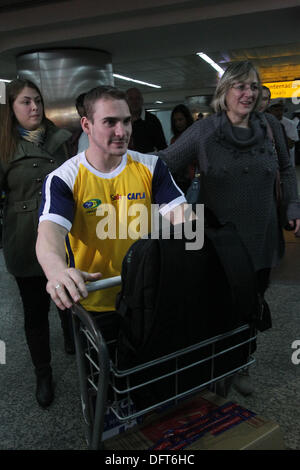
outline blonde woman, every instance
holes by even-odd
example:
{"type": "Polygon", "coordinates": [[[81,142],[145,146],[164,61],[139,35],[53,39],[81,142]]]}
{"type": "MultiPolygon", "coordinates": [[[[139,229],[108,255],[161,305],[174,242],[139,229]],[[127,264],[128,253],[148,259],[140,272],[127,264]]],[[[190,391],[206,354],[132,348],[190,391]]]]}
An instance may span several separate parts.
{"type": "Polygon", "coordinates": [[[221,224],[230,222],[234,224],[250,255],[256,272],[259,292],[263,296],[268,286],[271,268],[278,263],[284,252],[284,242],[281,223],[278,216],[275,188],[277,176],[279,170],[285,205],[285,220],[282,225],[289,224],[296,235],[300,236],[300,203],[298,197],[296,174],[291,164],[280,123],[272,116],[258,111],[261,98],[261,81],[257,71],[250,61],[233,63],[229,66],[218,83],[213,100],[215,114],[203,120],[198,120],[183,133],[176,142],[158,154],[167,164],[172,172],[177,171],[196,159],[201,173],[201,199],[204,204],[216,217],[221,224]]]}

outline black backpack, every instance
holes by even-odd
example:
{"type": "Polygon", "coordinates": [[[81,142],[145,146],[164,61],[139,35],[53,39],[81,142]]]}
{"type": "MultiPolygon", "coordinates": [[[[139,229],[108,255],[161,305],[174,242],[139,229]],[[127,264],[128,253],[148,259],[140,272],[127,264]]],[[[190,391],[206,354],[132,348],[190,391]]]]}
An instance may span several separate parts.
{"type": "MultiPolygon", "coordinates": [[[[206,228],[203,248],[196,250],[185,250],[186,239],[177,239],[171,234],[170,239],[140,239],[132,245],[123,261],[121,274],[122,280],[122,288],[117,298],[116,309],[121,321],[116,352],[118,369],[127,369],[236,328],[246,323],[252,324],[259,315],[260,307],[253,266],[248,254],[235,228],[231,223],[215,228],[206,228]]],[[[166,379],[165,383],[151,386],[147,397],[144,390],[137,399],[150,404],[156,400],[158,395],[162,398],[166,398],[171,385],[170,379],[166,379]]],[[[219,363],[219,374],[234,365],[238,367],[249,353],[249,345],[239,352],[230,353],[219,363]]],[[[158,372],[162,375],[170,369],[170,365],[161,364],[155,370],[142,373],[135,381],[140,382],[150,379],[158,372]]],[[[183,376],[180,387],[182,391],[189,388],[195,379],[195,369],[183,376]]],[[[203,378],[210,375],[209,365],[200,367],[196,375],[201,374],[203,378]]],[[[194,352],[193,357],[189,356],[180,361],[183,365],[196,357],[194,352]]],[[[204,357],[209,351],[204,349],[197,353],[200,358],[204,357]]],[[[230,346],[230,340],[224,340],[218,347],[230,346]]],[[[244,340],[244,334],[240,334],[238,340],[244,340]]]]}

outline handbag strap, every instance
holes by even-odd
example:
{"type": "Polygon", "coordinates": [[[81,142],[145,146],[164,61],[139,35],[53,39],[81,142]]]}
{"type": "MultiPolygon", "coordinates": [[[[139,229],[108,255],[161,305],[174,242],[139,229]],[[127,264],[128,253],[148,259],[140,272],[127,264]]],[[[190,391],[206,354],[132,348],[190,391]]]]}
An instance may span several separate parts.
{"type": "Polygon", "coordinates": [[[272,129],[267,119],[265,119],[267,131],[268,136],[273,144],[275,151],[276,149],[275,142],[272,129]]]}

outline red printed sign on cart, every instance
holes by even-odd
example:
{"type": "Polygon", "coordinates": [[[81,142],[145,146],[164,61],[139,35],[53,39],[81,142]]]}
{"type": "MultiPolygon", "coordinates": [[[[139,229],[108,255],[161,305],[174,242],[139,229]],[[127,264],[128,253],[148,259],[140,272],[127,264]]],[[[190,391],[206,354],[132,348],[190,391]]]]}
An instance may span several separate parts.
{"type": "Polygon", "coordinates": [[[255,416],[254,413],[232,402],[225,403],[224,405],[220,406],[202,398],[197,398],[179,410],[175,411],[167,418],[162,419],[154,424],[147,426],[142,429],[142,433],[150,440],[154,443],[150,450],[176,450],[183,449],[209,432],[209,435],[216,436],[238,424],[255,416]]]}

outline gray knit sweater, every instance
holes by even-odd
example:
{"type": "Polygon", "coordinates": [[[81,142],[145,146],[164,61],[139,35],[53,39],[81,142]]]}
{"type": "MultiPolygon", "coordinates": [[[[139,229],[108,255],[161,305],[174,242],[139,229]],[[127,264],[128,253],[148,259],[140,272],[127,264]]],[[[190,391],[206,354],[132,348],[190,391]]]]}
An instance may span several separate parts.
{"type": "Polygon", "coordinates": [[[256,270],[271,267],[277,264],[284,251],[284,243],[281,229],[279,224],[274,187],[278,168],[280,172],[284,198],[286,204],[286,220],[300,218],[300,202],[298,198],[297,183],[295,171],[291,164],[280,122],[270,114],[252,113],[250,117],[250,131],[241,138],[241,133],[232,126],[224,111],[202,120],[197,121],[184,132],[177,141],[166,149],[157,153],[167,164],[171,171],[176,171],[185,166],[193,160],[197,159],[201,173],[201,198],[203,203],[214,212],[221,223],[232,222],[236,227],[250,254],[256,270]],[[267,129],[267,120],[271,127],[276,146],[276,152],[267,129]]]}

